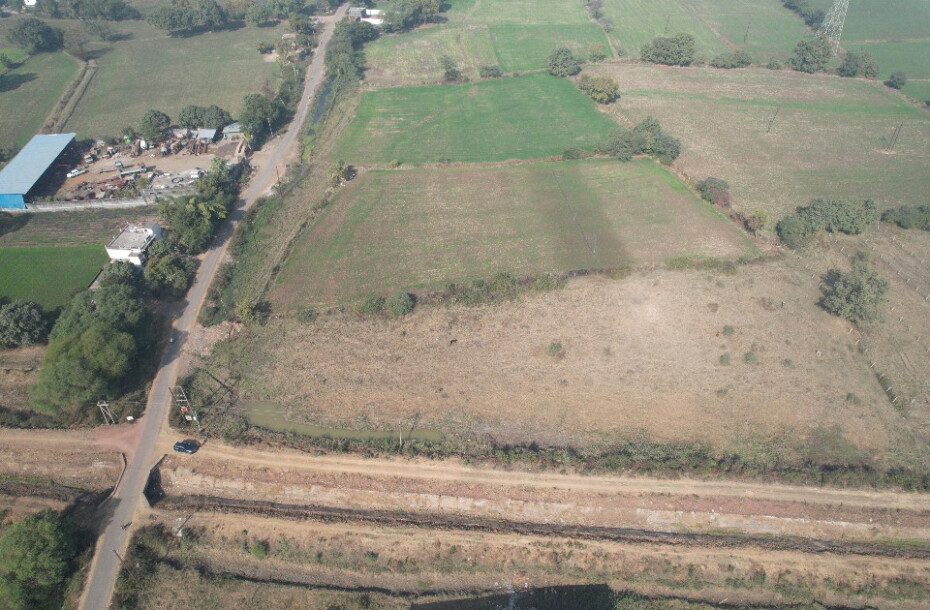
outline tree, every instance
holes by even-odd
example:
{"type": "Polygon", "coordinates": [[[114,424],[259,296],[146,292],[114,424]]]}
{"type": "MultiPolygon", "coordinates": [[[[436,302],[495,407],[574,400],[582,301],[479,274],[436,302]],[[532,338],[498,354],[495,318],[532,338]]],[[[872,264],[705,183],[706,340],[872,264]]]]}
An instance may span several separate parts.
{"type": "Polygon", "coordinates": [[[711,62],[711,66],[717,68],[728,69],[741,68],[750,66],[752,62],[752,57],[742,49],[738,49],[731,53],[727,53],[721,54],[713,58],[711,62]]]}
{"type": "Polygon", "coordinates": [[[854,201],[815,199],[808,206],[798,207],[793,215],[782,219],[776,226],[776,230],[781,240],[792,249],[798,249],[806,245],[818,231],[839,232],[850,234],[860,234],[879,217],[877,206],[872,200],[854,201]]]}
{"type": "Polygon", "coordinates": [[[709,177],[697,183],[696,187],[702,198],[703,199],[716,205],[726,208],[730,206],[731,201],[728,182],[715,177],[709,177]]]}
{"type": "Polygon", "coordinates": [[[881,307],[884,301],[890,283],[868,266],[866,257],[858,257],[853,262],[852,271],[845,273],[833,268],[824,277],[823,295],[819,303],[826,311],[855,323],[874,321],[881,318],[881,307]]]}
{"type": "Polygon", "coordinates": [[[602,104],[608,104],[620,99],[620,91],[618,83],[609,77],[591,77],[586,74],[580,77],[578,84],[579,89],[587,94],[595,101],[602,104]]]}
{"type": "Polygon", "coordinates": [[[46,338],[48,331],[48,325],[43,315],[41,307],[35,302],[15,302],[0,307],[0,346],[9,348],[32,345],[42,342],[46,338]]]}
{"type": "Polygon", "coordinates": [[[384,30],[388,32],[396,32],[408,29],[415,26],[434,21],[438,19],[442,4],[441,0],[393,0],[388,8],[383,26],[384,30]]]}
{"type": "Polygon", "coordinates": [[[265,135],[270,134],[272,127],[280,120],[281,110],[278,105],[262,95],[253,93],[245,96],[243,109],[239,116],[239,121],[246,134],[254,141],[260,141],[265,135]]]}
{"type": "Polygon", "coordinates": [[[106,266],[101,273],[100,281],[99,282],[101,286],[107,286],[126,285],[136,289],[141,288],[143,276],[142,271],[139,267],[127,261],[115,261],[106,266]]]}
{"type": "Polygon", "coordinates": [[[414,298],[408,293],[403,292],[394,296],[387,300],[386,305],[391,314],[396,317],[402,317],[412,312],[415,306],[414,298]]]}
{"type": "Polygon", "coordinates": [[[187,105],[179,112],[177,121],[180,126],[192,129],[202,127],[220,129],[233,122],[232,118],[227,111],[215,105],[207,107],[192,105],[187,105]]]}
{"type": "Polygon", "coordinates": [[[819,36],[812,39],[803,40],[798,43],[795,48],[794,55],[789,62],[794,70],[808,73],[812,73],[824,70],[832,55],[832,50],[825,38],[819,36]]]}
{"type": "Polygon", "coordinates": [[[151,109],[143,116],[139,131],[143,138],[152,142],[156,142],[161,141],[165,132],[171,125],[171,120],[169,116],[157,110],[151,109]]]}
{"type": "Polygon", "coordinates": [[[463,74],[453,59],[447,55],[443,55],[440,59],[440,63],[444,71],[443,76],[444,81],[449,82],[454,82],[463,80],[463,74]]]}
{"type": "Polygon", "coordinates": [[[695,40],[692,35],[685,33],[678,33],[673,38],[657,37],[652,41],[643,46],[641,53],[642,60],[646,62],[669,65],[687,66],[693,63],[695,55],[695,40]]]}
{"type": "Polygon", "coordinates": [[[579,61],[567,47],[559,46],[548,56],[548,72],[556,76],[565,77],[577,74],[581,69],[579,61]]]}
{"type": "Polygon", "coordinates": [[[245,20],[248,26],[259,27],[264,26],[270,23],[272,15],[269,6],[266,4],[257,3],[250,6],[246,14],[245,20]]]}
{"type": "Polygon", "coordinates": [[[847,77],[856,77],[860,76],[868,78],[874,78],[878,76],[879,71],[879,67],[866,50],[860,53],[850,52],[846,54],[842,63],[837,72],[840,76],[847,77]]]}
{"type": "Polygon", "coordinates": [[[6,70],[12,69],[14,65],[13,61],[9,57],[6,53],[0,53],[0,67],[6,70]]]}
{"type": "Polygon", "coordinates": [[[42,52],[52,52],[61,49],[63,45],[64,36],[62,31],[52,27],[38,19],[30,17],[16,22],[8,33],[9,40],[26,51],[31,55],[42,52]]]}
{"type": "Polygon", "coordinates": [[[54,511],[47,509],[29,516],[10,526],[0,539],[0,595],[5,601],[5,607],[12,609],[42,607],[53,604],[64,582],[69,563],[75,552],[68,527],[64,525],[54,511]]]}
{"type": "Polygon", "coordinates": [[[665,133],[660,133],[656,138],[653,146],[650,152],[664,164],[668,165],[680,156],[681,150],[681,141],[665,133]]]}
{"type": "Polygon", "coordinates": [[[902,71],[896,71],[890,75],[889,79],[884,82],[888,87],[900,90],[905,86],[907,82],[907,78],[906,74],[902,71]]]}
{"type": "Polygon", "coordinates": [[[195,269],[195,263],[191,260],[176,254],[167,254],[151,259],[145,267],[145,278],[152,290],[173,296],[179,296],[184,294],[190,285],[195,269]]]}

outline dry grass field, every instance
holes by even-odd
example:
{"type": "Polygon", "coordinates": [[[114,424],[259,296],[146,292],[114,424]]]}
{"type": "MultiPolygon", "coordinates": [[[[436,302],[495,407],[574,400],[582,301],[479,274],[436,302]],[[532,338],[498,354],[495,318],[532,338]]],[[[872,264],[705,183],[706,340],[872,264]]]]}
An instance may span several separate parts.
{"type": "MultiPolygon", "coordinates": [[[[336,427],[436,429],[452,438],[490,437],[499,442],[584,445],[646,433],[658,441],[693,441],[746,451],[750,446],[787,448],[818,461],[853,459],[862,451],[881,460],[925,461],[927,444],[915,437],[914,423],[891,405],[870,366],[870,356],[859,353],[850,325],[818,309],[817,275],[832,263],[823,257],[814,271],[793,260],[744,266],[733,276],[702,271],[638,273],[624,280],[597,278],[572,280],[564,291],[526,294],[518,301],[491,307],[470,308],[453,306],[419,309],[403,320],[359,319],[349,314],[327,316],[308,326],[292,320],[277,322],[235,339],[215,365],[233,367],[244,378],[240,387],[242,398],[277,401],[291,419],[336,427]],[[234,364],[248,352],[249,366],[234,364]]],[[[915,363],[917,379],[927,378],[927,362],[915,363]]]]}
{"type": "Polygon", "coordinates": [[[683,141],[683,153],[675,164],[695,181],[715,175],[730,182],[734,202],[746,211],[765,209],[775,220],[815,197],[874,199],[881,207],[924,203],[930,186],[930,115],[877,82],[759,69],[725,71],[708,68],[675,68],[632,65],[590,66],[590,73],[611,75],[618,80],[623,96],[610,111],[620,121],[632,124],[651,114],[660,120],[665,129],[683,141]],[[893,151],[885,150],[897,125],[902,125],[901,137],[893,151]]]}
{"type": "Polygon", "coordinates": [[[614,161],[542,163],[502,167],[366,171],[344,188],[324,216],[297,240],[269,295],[276,308],[294,309],[307,304],[351,301],[372,293],[390,295],[402,289],[424,290],[440,287],[443,282],[488,278],[501,271],[524,276],[584,269],[612,269],[685,257],[714,257],[734,259],[757,252],[745,235],[692,193],[665,169],[648,159],[625,164],[614,161]]]}

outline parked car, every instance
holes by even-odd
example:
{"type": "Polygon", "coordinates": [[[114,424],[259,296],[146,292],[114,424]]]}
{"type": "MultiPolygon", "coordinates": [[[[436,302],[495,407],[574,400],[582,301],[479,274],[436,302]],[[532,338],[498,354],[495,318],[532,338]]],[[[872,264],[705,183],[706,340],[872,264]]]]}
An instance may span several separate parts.
{"type": "Polygon", "coordinates": [[[181,453],[193,454],[198,451],[200,447],[200,443],[198,441],[191,439],[187,439],[182,441],[175,443],[174,447],[174,451],[181,453]]]}
{"type": "Polygon", "coordinates": [[[88,173],[88,170],[79,168],[70,171],[66,174],[67,178],[73,178],[79,176],[83,174],[88,173]]]}

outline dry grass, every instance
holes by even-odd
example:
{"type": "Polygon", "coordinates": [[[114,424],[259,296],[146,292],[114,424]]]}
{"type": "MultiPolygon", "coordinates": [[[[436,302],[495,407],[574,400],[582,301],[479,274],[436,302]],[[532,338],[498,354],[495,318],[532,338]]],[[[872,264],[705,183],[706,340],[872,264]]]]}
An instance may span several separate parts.
{"type": "Polygon", "coordinates": [[[0,407],[8,409],[25,410],[30,409],[30,405],[27,390],[37,379],[38,371],[45,353],[44,345],[10,350],[0,350],[0,407]]]}
{"type": "Polygon", "coordinates": [[[620,121],[636,123],[651,114],[660,120],[665,129],[683,141],[683,154],[675,164],[696,181],[713,175],[728,180],[736,204],[748,211],[762,208],[776,219],[814,198],[872,198],[882,206],[923,203],[930,184],[930,147],[930,116],[879,83],[821,75],[810,76],[792,72],[752,69],[723,71],[709,68],[675,68],[617,64],[589,68],[592,73],[609,74],[618,80],[623,96],[611,111],[620,121]],[[898,124],[903,124],[902,135],[893,153],[883,150],[898,124]]]}

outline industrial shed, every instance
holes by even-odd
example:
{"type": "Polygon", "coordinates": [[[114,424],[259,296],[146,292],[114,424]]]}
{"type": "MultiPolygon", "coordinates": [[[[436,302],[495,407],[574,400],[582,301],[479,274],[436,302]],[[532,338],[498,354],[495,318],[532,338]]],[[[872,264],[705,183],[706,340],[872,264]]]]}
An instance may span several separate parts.
{"type": "Polygon", "coordinates": [[[76,134],[35,135],[29,142],[4,169],[0,171],[0,209],[26,209],[25,201],[28,195],[61,155],[75,139],[76,134]]]}

